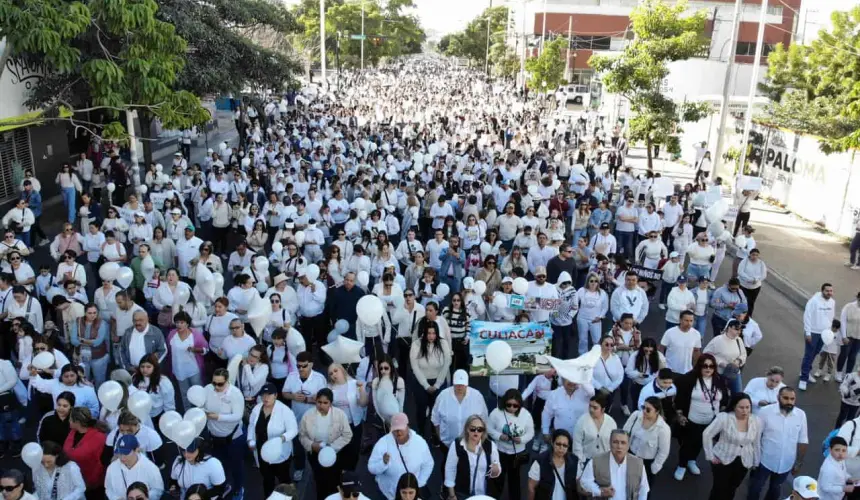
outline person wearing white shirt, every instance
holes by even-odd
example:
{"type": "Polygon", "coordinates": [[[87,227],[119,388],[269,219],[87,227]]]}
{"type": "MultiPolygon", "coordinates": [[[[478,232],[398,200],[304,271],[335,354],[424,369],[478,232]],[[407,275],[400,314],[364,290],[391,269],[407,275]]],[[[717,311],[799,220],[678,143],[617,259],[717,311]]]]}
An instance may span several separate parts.
{"type": "Polygon", "coordinates": [[[633,198],[629,197],[623,206],[618,207],[616,211],[616,237],[618,246],[618,250],[629,258],[633,258],[634,245],[634,241],[636,225],[639,219],[639,210],[635,207],[633,198]]]}
{"type": "Polygon", "coordinates": [[[694,319],[691,311],[685,311],[680,314],[680,324],[665,331],[661,339],[659,348],[666,358],[667,367],[677,374],[685,374],[691,370],[694,362],[698,357],[702,347],[701,343],[702,335],[692,327],[694,319]]]}
{"type": "Polygon", "coordinates": [[[252,410],[250,416],[247,435],[247,445],[257,459],[263,479],[263,496],[269,496],[275,488],[276,482],[283,483],[291,483],[290,470],[290,460],[293,450],[293,440],[298,436],[298,424],[294,414],[290,408],[278,400],[279,389],[272,383],[266,383],[259,392],[261,400],[252,410]],[[267,461],[263,456],[261,452],[263,445],[271,440],[278,440],[280,444],[280,453],[275,460],[267,461]],[[265,427],[259,426],[260,418],[265,423],[265,427]]]}
{"type": "Polygon", "coordinates": [[[645,319],[648,313],[649,307],[649,302],[645,291],[638,285],[638,276],[631,272],[625,275],[625,281],[624,286],[617,287],[612,294],[610,302],[610,308],[614,321],[619,321],[624,313],[631,313],[635,320],[636,324],[641,324],[645,319]]]}
{"type": "Polygon", "coordinates": [[[545,268],[550,260],[551,259],[559,254],[559,250],[557,247],[547,246],[548,238],[547,234],[542,232],[538,236],[538,242],[537,247],[533,247],[528,250],[527,260],[528,264],[528,269],[533,275],[537,276],[537,270],[541,268],[545,268]]]}
{"type": "Polygon", "coordinates": [[[836,436],[830,439],[828,454],[821,466],[818,476],[818,488],[820,500],[841,500],[845,498],[847,494],[852,494],[855,488],[854,480],[850,478],[846,467],[845,460],[848,450],[848,445],[844,438],[836,436]]]}
{"type": "Polygon", "coordinates": [[[642,239],[646,238],[650,233],[655,232],[659,234],[663,231],[662,222],[659,215],[655,211],[654,203],[648,203],[646,206],[644,211],[639,211],[637,225],[639,238],[642,239]]]}
{"type": "Polygon", "coordinates": [[[408,428],[409,420],[405,413],[398,413],[391,418],[391,432],[378,440],[374,446],[367,463],[368,472],[374,476],[380,491],[387,500],[394,500],[397,494],[396,487],[401,476],[408,471],[414,474],[418,480],[419,487],[423,488],[429,479],[434,467],[434,460],[426,441],[417,433],[408,428]]]}
{"type": "Polygon", "coordinates": [[[556,429],[566,429],[572,436],[577,421],[587,410],[590,399],[595,393],[594,387],[589,384],[579,384],[563,379],[562,386],[552,390],[546,400],[541,419],[541,429],[546,441],[550,440],[550,426],[556,429]]]}
{"type": "Polygon", "coordinates": [[[647,500],[650,489],[642,459],[629,454],[629,438],[623,430],[615,429],[611,435],[611,451],[597,456],[586,465],[580,479],[582,488],[598,498],[617,500],[647,500]],[[630,477],[639,479],[636,483],[630,484],[630,477]],[[628,467],[634,467],[642,470],[628,471],[628,467]]]}
{"type": "MultiPolygon", "coordinates": [[[[624,379],[624,367],[618,355],[614,353],[615,343],[615,338],[609,335],[604,335],[599,342],[601,351],[600,356],[592,371],[592,384],[595,390],[605,393],[605,406],[607,410],[612,406],[616,390],[620,387],[624,379]]],[[[626,405],[623,397],[621,404],[626,405]]]]}
{"type": "MultiPolygon", "coordinates": [[[[282,395],[284,399],[291,402],[291,406],[297,421],[301,421],[305,413],[315,408],[314,403],[315,396],[319,391],[327,386],[326,377],[319,372],[313,370],[313,355],[307,351],[302,351],[296,357],[297,371],[289,373],[282,389],[282,395]]],[[[295,471],[293,478],[296,481],[300,480],[306,461],[306,454],[297,437],[294,443],[295,471]]]]}
{"type": "Polygon", "coordinates": [[[195,227],[189,223],[184,230],[184,237],[179,239],[176,243],[176,249],[179,275],[185,278],[190,277],[192,265],[191,262],[195,259],[199,259],[200,255],[199,250],[204,241],[194,235],[195,227]]]}
{"type": "Polygon", "coordinates": [[[229,384],[229,374],[226,368],[218,368],[213,372],[212,383],[205,387],[205,402],[202,408],[207,413],[207,428],[210,434],[213,445],[212,454],[223,464],[228,468],[233,493],[241,495],[244,484],[244,464],[245,447],[242,442],[243,429],[242,423],[245,407],[244,399],[240,390],[236,386],[229,384]]]}
{"type": "Polygon", "coordinates": [[[643,460],[649,484],[653,484],[653,479],[662,469],[669,455],[671,446],[671,430],[663,415],[661,401],[656,398],[650,398],[641,405],[640,409],[631,414],[624,425],[624,429],[630,437],[630,452],[643,460]]]}
{"type": "Polygon", "coordinates": [[[767,498],[777,498],[782,485],[790,474],[796,476],[802,465],[808,447],[808,431],[805,411],[795,407],[796,393],[793,388],[785,387],[779,391],[777,404],[766,406],[757,415],[762,424],[760,465],[751,474],[747,498],[759,499],[763,490],[768,483],[767,498]]]}
{"type": "Polygon", "coordinates": [[[760,457],[761,424],[758,418],[752,414],[752,402],[746,394],[734,394],[725,412],[721,412],[708,426],[703,433],[703,443],[705,458],[712,463],[713,484],[709,498],[735,498],[735,493],[750,469],[758,465],[760,457]]]}
{"type": "Polygon", "coordinates": [[[480,495],[500,496],[498,484],[494,479],[499,478],[501,471],[498,449],[495,443],[488,438],[486,416],[473,415],[465,423],[458,440],[452,443],[447,455],[444,472],[444,486],[447,490],[449,498],[480,495]]]}
{"type": "Polygon", "coordinates": [[[140,447],[137,438],[133,435],[123,435],[117,442],[114,454],[120,457],[108,466],[105,476],[105,492],[108,500],[125,500],[128,486],[135,482],[140,482],[149,486],[149,500],[159,500],[164,491],[164,485],[161,473],[157,466],[139,452],[140,447]]]}
{"type": "Polygon", "coordinates": [[[226,477],[223,465],[218,459],[206,453],[207,446],[202,437],[196,437],[186,448],[181,450],[171,467],[169,492],[172,494],[179,493],[180,498],[186,498],[186,491],[194,485],[203,485],[212,494],[220,496],[225,492],[226,477]]]}
{"type": "Polygon", "coordinates": [[[449,447],[460,435],[466,421],[470,416],[477,415],[487,418],[488,412],[485,400],[481,392],[468,386],[469,378],[466,370],[456,370],[453,377],[453,386],[442,390],[436,399],[431,412],[431,421],[445,449],[449,447]]]}
{"type": "MultiPolygon", "coordinates": [[[[535,280],[529,282],[527,294],[528,298],[549,299],[559,299],[559,294],[558,289],[553,285],[547,282],[547,268],[542,266],[536,268],[534,274],[535,280]]],[[[532,321],[543,322],[548,321],[551,313],[549,310],[536,310],[530,312],[530,317],[532,321]]]]}
{"type": "Polygon", "coordinates": [[[577,457],[579,463],[583,465],[596,456],[609,451],[611,432],[618,428],[614,419],[605,411],[606,406],[606,397],[601,394],[596,394],[590,398],[588,413],[582,415],[578,420],[574,428],[572,453],[577,457]]]}
{"type": "Polygon", "coordinates": [[[610,234],[610,225],[607,223],[602,223],[597,234],[593,235],[589,243],[589,248],[597,254],[608,256],[608,255],[617,253],[617,241],[614,235],[610,234]]]}
{"type": "Polygon", "coordinates": [[[749,381],[743,391],[749,395],[753,403],[753,413],[757,414],[765,407],[778,403],[778,393],[786,385],[783,383],[784,373],[782,367],[774,366],[767,371],[764,377],[753,378],[749,381]]]}
{"type": "Polygon", "coordinates": [[[256,340],[245,331],[245,327],[240,318],[232,319],[229,325],[230,335],[223,340],[220,349],[217,353],[222,359],[231,360],[234,356],[239,355],[244,359],[249,353],[252,347],[256,346],[256,340]]]}
{"type": "MultiPolygon", "coordinates": [[[[489,435],[497,445],[499,453],[502,477],[498,478],[501,486],[507,477],[508,491],[521,491],[520,472],[522,464],[522,458],[528,454],[527,445],[535,436],[535,428],[532,416],[523,406],[523,399],[518,389],[512,388],[506,391],[499,400],[499,407],[491,412],[487,423],[489,435]]],[[[535,378],[545,378],[539,376],[535,378]]]]}
{"type": "Polygon", "coordinates": [[[446,197],[440,194],[437,204],[434,204],[430,209],[430,217],[433,219],[432,224],[432,229],[440,229],[444,226],[445,219],[449,216],[453,217],[454,213],[450,204],[446,203],[446,197]]]}
{"type": "Polygon", "coordinates": [[[677,394],[677,389],[673,382],[673,374],[671,370],[667,368],[661,368],[648,384],[644,385],[639,395],[637,408],[642,409],[646,400],[651,397],[655,397],[660,400],[664,409],[664,414],[670,410],[674,412],[674,398],[677,394]]]}
{"type": "Polygon", "coordinates": [[[324,313],[327,293],[327,285],[317,280],[311,281],[303,268],[298,274],[299,278],[299,284],[297,290],[299,308],[298,314],[302,332],[307,338],[312,339],[320,345],[324,345],[329,330],[324,313]]]}

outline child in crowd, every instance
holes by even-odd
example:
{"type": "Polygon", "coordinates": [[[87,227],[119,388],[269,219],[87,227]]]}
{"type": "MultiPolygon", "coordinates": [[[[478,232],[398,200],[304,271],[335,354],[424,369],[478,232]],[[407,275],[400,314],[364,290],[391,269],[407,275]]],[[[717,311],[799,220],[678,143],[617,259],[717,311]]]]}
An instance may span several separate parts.
{"type": "Polygon", "coordinates": [[[831,330],[834,335],[832,340],[828,343],[824,345],[819,355],[818,368],[813,375],[816,378],[822,377],[822,369],[824,375],[822,380],[826,382],[830,380],[834,373],[836,363],[843,340],[841,329],[841,321],[835,318],[832,323],[831,330]]]}
{"type": "Polygon", "coordinates": [[[665,262],[662,268],[662,282],[660,292],[659,308],[662,310],[666,310],[666,301],[669,293],[673,287],[677,285],[677,280],[682,271],[681,266],[680,256],[678,252],[674,251],[669,254],[669,261],[665,262]]]}
{"type": "Polygon", "coordinates": [[[846,440],[840,436],[835,436],[830,440],[829,447],[829,452],[820,469],[818,477],[818,491],[820,500],[841,500],[854,491],[855,487],[851,478],[849,478],[845,463],[845,459],[847,455],[848,447],[846,440]]]}

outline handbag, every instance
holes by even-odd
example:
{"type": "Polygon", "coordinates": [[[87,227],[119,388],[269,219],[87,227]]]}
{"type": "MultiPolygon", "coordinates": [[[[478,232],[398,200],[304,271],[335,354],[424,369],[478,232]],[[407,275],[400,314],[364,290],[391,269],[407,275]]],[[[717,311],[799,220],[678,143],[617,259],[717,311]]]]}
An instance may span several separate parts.
{"type": "MultiPolygon", "coordinates": [[[[728,381],[735,381],[740,374],[741,367],[737,366],[733,364],[727,364],[723,370],[722,376],[728,381]]],[[[739,337],[736,341],[738,345],[739,353],[740,354],[742,353],[742,349],[739,337]]]]}

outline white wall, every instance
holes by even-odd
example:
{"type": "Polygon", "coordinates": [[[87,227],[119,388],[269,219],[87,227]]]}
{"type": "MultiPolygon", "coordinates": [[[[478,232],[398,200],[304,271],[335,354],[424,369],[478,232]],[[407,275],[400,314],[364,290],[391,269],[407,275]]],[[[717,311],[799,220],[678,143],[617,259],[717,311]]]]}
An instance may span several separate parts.
{"type": "MultiPolygon", "coordinates": [[[[23,104],[27,96],[28,91],[40,78],[38,74],[26,68],[14,63],[10,59],[0,74],[0,119],[10,118],[22,115],[30,112],[23,104]]],[[[0,54],[5,48],[5,39],[0,41],[0,54]]]]}

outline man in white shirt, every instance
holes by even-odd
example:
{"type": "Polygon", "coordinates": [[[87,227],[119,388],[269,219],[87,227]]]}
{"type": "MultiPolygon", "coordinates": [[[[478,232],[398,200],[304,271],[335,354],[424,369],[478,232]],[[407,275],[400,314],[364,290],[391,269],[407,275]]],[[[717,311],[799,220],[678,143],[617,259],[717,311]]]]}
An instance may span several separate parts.
{"type": "Polygon", "coordinates": [[[769,483],[765,499],[777,499],[782,485],[790,474],[796,477],[802,466],[808,443],[807,420],[804,411],[795,407],[796,393],[793,388],[785,387],[779,391],[779,404],[769,405],[757,413],[762,427],[761,442],[761,456],[760,465],[751,472],[747,499],[760,499],[762,490],[769,483]]]}
{"type": "Polygon", "coordinates": [[[134,313],[133,318],[134,326],[127,331],[121,340],[120,355],[120,365],[129,372],[133,373],[142,358],[149,354],[155,353],[161,363],[167,354],[164,336],[160,329],[150,324],[147,313],[142,310],[134,313]]]}
{"type": "MultiPolygon", "coordinates": [[[[314,408],[316,393],[327,385],[326,378],[320,373],[313,370],[313,357],[310,351],[302,351],[296,357],[297,371],[289,373],[283,387],[282,397],[286,400],[292,402],[291,407],[298,423],[302,418],[307,411],[314,408]]],[[[295,481],[301,480],[306,458],[306,454],[297,437],[294,440],[295,470],[293,477],[295,481]]]]}
{"type": "MultiPolygon", "coordinates": [[[[530,298],[549,299],[559,299],[558,289],[554,285],[547,283],[547,271],[546,267],[541,266],[536,268],[534,274],[536,280],[529,282],[528,289],[526,296],[530,298]]],[[[531,310],[530,317],[532,321],[541,322],[548,321],[552,310],[531,310]]]]}
{"type": "Polygon", "coordinates": [[[203,241],[195,235],[195,228],[192,224],[188,224],[185,228],[184,233],[184,238],[180,238],[176,243],[176,247],[178,266],[178,270],[181,277],[189,279],[192,267],[191,261],[200,258],[200,247],[203,241]]]}
{"type": "Polygon", "coordinates": [[[635,231],[639,218],[638,208],[634,206],[635,199],[631,196],[626,199],[625,204],[616,210],[616,236],[618,243],[618,249],[629,259],[634,258],[635,238],[635,231]]]}
{"type": "Polygon", "coordinates": [[[632,272],[628,272],[625,276],[625,283],[623,287],[616,288],[611,297],[610,304],[610,308],[614,321],[620,321],[621,317],[624,313],[628,313],[632,314],[635,320],[636,324],[641,324],[645,319],[649,310],[649,302],[645,291],[638,284],[638,276],[632,272]]]}
{"type": "Polygon", "coordinates": [[[529,270],[532,274],[536,276],[536,271],[540,268],[545,268],[548,262],[555,256],[559,255],[559,251],[557,247],[547,246],[548,238],[547,234],[542,232],[538,236],[538,246],[528,250],[527,259],[529,270]]]}
{"type": "Polygon", "coordinates": [[[680,315],[680,324],[665,331],[660,343],[659,350],[665,355],[667,366],[677,375],[685,374],[690,371],[701,353],[701,333],[693,328],[694,316],[691,311],[685,310],[680,315]]]}
{"type": "Polygon", "coordinates": [[[549,444],[551,437],[550,428],[551,424],[554,429],[565,429],[573,436],[576,422],[587,411],[590,398],[596,393],[591,384],[578,384],[562,378],[562,385],[552,391],[546,401],[541,419],[541,430],[544,436],[544,440],[549,444]]]}
{"type": "Polygon", "coordinates": [[[672,231],[681,219],[683,215],[683,206],[678,203],[678,196],[673,194],[670,198],[670,202],[662,207],[663,215],[662,223],[663,229],[662,240],[667,246],[671,248],[675,239],[672,235],[672,231]]]}
{"type": "Polygon", "coordinates": [[[835,312],[834,287],[829,283],[824,283],[821,287],[819,292],[809,299],[805,307],[803,318],[805,340],[804,353],[801,364],[800,380],[798,384],[798,389],[805,391],[807,387],[807,382],[816,382],[815,378],[810,375],[813,361],[823,348],[822,333],[832,328],[835,312]]]}
{"type": "Polygon", "coordinates": [[[596,456],[586,464],[581,477],[581,486],[596,498],[619,500],[647,500],[650,489],[647,479],[643,461],[635,456],[629,454],[629,437],[625,431],[616,428],[610,435],[610,452],[596,456]],[[628,477],[639,478],[638,484],[628,484],[628,477]],[[634,467],[642,471],[635,470],[628,472],[628,467],[634,467]]]}
{"type": "Polygon", "coordinates": [[[327,293],[327,286],[318,280],[311,281],[307,275],[306,267],[298,271],[299,283],[297,289],[298,305],[299,303],[298,314],[302,332],[308,341],[316,343],[320,347],[326,343],[328,327],[324,313],[327,293]]]}
{"type": "Polygon", "coordinates": [[[599,228],[599,232],[592,237],[589,244],[589,248],[597,254],[607,256],[611,254],[615,254],[617,250],[617,242],[615,236],[610,233],[610,225],[607,223],[602,223],[599,228]]]}
{"type": "Polygon", "coordinates": [[[453,387],[446,388],[438,396],[433,407],[431,415],[431,421],[443,446],[443,456],[447,456],[447,451],[453,442],[461,436],[463,428],[468,418],[473,415],[479,415],[486,420],[488,416],[488,408],[481,392],[468,386],[469,376],[465,370],[460,369],[455,371],[453,378],[453,387]]]}
{"type": "Polygon", "coordinates": [[[140,447],[137,438],[133,435],[122,435],[116,443],[115,455],[119,457],[108,466],[105,477],[105,492],[108,500],[125,500],[128,486],[135,482],[141,482],[149,487],[149,500],[159,500],[164,490],[163,478],[157,466],[139,452],[140,447]]]}
{"type": "Polygon", "coordinates": [[[348,470],[343,472],[343,473],[338,486],[338,492],[328,496],[325,500],[369,500],[360,490],[362,486],[357,473],[348,470]]]}
{"type": "Polygon", "coordinates": [[[774,366],[769,369],[764,377],[755,378],[750,380],[743,391],[750,396],[752,402],[753,414],[757,414],[765,407],[778,403],[778,393],[785,385],[783,382],[784,376],[784,372],[782,368],[778,366],[774,366]]]}
{"type": "Polygon", "coordinates": [[[367,464],[368,472],[375,476],[379,489],[387,500],[394,500],[396,493],[396,485],[402,475],[408,471],[415,475],[418,481],[419,488],[426,486],[434,467],[434,461],[426,441],[414,431],[410,430],[408,426],[409,421],[407,415],[403,413],[398,413],[391,418],[391,432],[379,439],[373,448],[367,464]]]}

